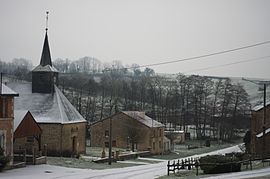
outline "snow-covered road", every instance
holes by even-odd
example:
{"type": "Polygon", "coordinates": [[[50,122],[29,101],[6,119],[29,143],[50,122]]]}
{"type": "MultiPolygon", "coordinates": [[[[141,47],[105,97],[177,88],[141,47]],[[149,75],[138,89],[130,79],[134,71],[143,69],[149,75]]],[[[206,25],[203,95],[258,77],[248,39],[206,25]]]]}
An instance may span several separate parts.
{"type": "MultiPolygon", "coordinates": [[[[7,179],[12,179],[16,178],[25,179],[35,178],[40,179],[74,179],[72,178],[79,179],[97,179],[101,178],[108,179],[124,179],[129,178],[133,179],[156,178],[160,176],[163,176],[167,174],[167,161],[159,163],[146,165],[135,166],[131,167],[110,169],[102,170],[80,169],[55,166],[48,165],[44,165],[28,166],[25,168],[16,169],[7,171],[0,173],[0,178],[7,179]]],[[[240,151],[240,147],[236,146],[231,147],[204,154],[191,156],[194,157],[200,157],[206,155],[217,154],[221,154],[240,151]]]]}

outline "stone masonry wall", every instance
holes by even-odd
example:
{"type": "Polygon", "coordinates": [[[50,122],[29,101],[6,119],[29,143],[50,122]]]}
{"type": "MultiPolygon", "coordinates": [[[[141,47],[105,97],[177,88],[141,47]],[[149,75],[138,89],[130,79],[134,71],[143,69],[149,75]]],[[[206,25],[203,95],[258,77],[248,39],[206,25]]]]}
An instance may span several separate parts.
{"type": "Polygon", "coordinates": [[[55,156],[68,156],[80,154],[84,154],[85,152],[85,143],[86,127],[86,123],[82,122],[81,123],[61,124],[49,124],[41,123],[39,124],[42,130],[41,144],[42,148],[47,143],[47,147],[48,155],[55,156]]]}
{"type": "MultiPolygon", "coordinates": [[[[127,148],[131,149],[131,138],[133,138],[129,136],[134,136],[134,133],[137,133],[137,137],[133,137],[137,142],[137,150],[141,151],[146,150],[150,150],[151,153],[155,154],[159,154],[163,152],[163,146],[164,128],[150,128],[141,123],[134,119],[120,112],[119,114],[112,116],[112,143],[113,147],[123,148],[127,148]]],[[[109,127],[110,121],[107,117],[107,119],[101,121],[93,124],[90,128],[91,134],[91,146],[100,147],[105,147],[105,143],[109,143],[109,127]]]]}

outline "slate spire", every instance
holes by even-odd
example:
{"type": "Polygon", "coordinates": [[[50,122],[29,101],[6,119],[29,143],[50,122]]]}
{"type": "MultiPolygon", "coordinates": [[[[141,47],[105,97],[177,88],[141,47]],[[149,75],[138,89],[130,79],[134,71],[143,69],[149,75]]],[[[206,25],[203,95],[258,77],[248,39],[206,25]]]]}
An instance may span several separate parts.
{"type": "Polygon", "coordinates": [[[48,41],[48,37],[47,33],[48,29],[48,13],[49,13],[47,10],[46,15],[47,13],[46,20],[46,27],[45,31],[46,30],[44,42],[43,47],[41,58],[40,63],[41,66],[45,66],[48,65],[52,66],[51,56],[50,54],[50,50],[48,41]]]}

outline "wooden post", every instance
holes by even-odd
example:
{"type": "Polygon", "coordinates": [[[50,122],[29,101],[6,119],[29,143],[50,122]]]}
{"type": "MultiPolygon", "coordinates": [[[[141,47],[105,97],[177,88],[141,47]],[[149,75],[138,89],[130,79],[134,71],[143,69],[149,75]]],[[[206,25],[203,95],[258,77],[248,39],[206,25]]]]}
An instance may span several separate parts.
{"type": "Polygon", "coordinates": [[[26,149],[24,149],[23,152],[23,159],[26,165],[26,149]]]}
{"type": "Polygon", "coordinates": [[[252,169],[252,160],[250,156],[250,162],[249,160],[250,166],[251,171],[252,169]]]}
{"type": "Polygon", "coordinates": [[[36,162],[36,148],[33,147],[33,163],[35,166],[36,162]]]}
{"type": "Polygon", "coordinates": [[[191,170],[191,167],[190,158],[188,158],[188,170],[191,170]]]}
{"type": "Polygon", "coordinates": [[[167,174],[169,177],[170,167],[170,161],[168,161],[167,168],[167,174]]]}
{"type": "Polygon", "coordinates": [[[47,156],[47,144],[44,144],[44,156],[47,156]]]}
{"type": "Polygon", "coordinates": [[[185,168],[184,164],[185,166],[184,161],[182,158],[181,164],[182,162],[181,169],[185,169],[185,168]]]}
{"type": "Polygon", "coordinates": [[[196,172],[196,176],[198,176],[198,170],[199,164],[197,159],[195,162],[196,172]]]}

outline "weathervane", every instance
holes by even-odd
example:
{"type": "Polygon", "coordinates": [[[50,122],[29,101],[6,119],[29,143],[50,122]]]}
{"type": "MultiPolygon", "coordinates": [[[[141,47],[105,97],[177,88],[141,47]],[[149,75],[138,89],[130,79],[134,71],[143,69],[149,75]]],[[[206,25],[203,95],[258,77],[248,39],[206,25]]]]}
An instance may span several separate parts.
{"type": "Polygon", "coordinates": [[[48,17],[49,11],[46,11],[46,29],[45,29],[47,33],[48,27],[48,17]]]}

